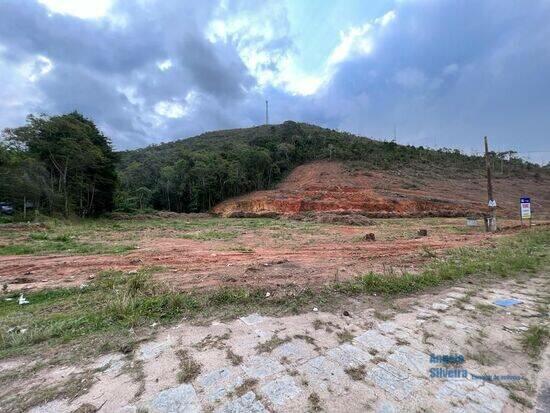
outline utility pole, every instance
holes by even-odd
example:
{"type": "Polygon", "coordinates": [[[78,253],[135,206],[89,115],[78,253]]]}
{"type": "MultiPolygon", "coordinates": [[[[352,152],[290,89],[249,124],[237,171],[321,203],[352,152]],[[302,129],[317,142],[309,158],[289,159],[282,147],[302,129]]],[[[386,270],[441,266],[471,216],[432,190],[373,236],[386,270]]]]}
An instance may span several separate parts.
{"type": "Polygon", "coordinates": [[[490,214],[486,219],[486,223],[485,227],[488,232],[494,232],[497,230],[496,213],[496,202],[493,195],[492,176],[490,157],[488,146],[488,141],[486,136],[484,137],[485,155],[487,174],[487,185],[488,201],[488,205],[490,209],[490,214]]]}
{"type": "Polygon", "coordinates": [[[268,100],[266,100],[265,103],[265,124],[268,125],[269,123],[268,105],[268,100]]]}

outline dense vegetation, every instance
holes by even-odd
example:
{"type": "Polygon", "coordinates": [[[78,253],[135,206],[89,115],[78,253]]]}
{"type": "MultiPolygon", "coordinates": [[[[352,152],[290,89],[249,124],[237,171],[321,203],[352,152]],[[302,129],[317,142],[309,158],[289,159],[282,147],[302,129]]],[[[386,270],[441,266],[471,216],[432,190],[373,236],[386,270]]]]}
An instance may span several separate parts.
{"type": "MultiPolygon", "coordinates": [[[[75,112],[66,115],[50,117],[29,117],[26,126],[3,131],[4,143],[0,143],[0,200],[14,203],[20,211],[28,203],[50,214],[60,213],[67,215],[91,216],[115,209],[122,211],[132,211],[150,208],[182,212],[206,211],[222,200],[256,190],[270,188],[297,166],[313,160],[328,159],[344,161],[361,168],[393,169],[410,167],[417,171],[428,170],[432,173],[450,176],[454,174],[482,173],[486,163],[482,157],[464,155],[460,151],[448,149],[433,150],[421,147],[400,145],[392,141],[379,141],[305,124],[288,121],[280,125],[264,126],[206,133],[196,137],[119,153],[119,160],[112,151],[110,142],[90,120],[75,112]]],[[[497,174],[539,174],[543,169],[514,157],[514,152],[492,153],[493,165],[497,174]]]]}
{"type": "MultiPolygon", "coordinates": [[[[482,157],[464,155],[460,151],[447,149],[435,150],[418,147],[400,145],[391,141],[378,141],[311,125],[288,121],[280,125],[256,127],[207,133],[196,137],[121,153],[119,172],[121,184],[117,199],[117,205],[124,210],[148,207],[182,212],[205,211],[226,198],[269,187],[281,180],[294,167],[313,160],[326,159],[340,160],[354,163],[361,167],[390,169],[411,166],[418,170],[425,168],[435,173],[450,176],[455,173],[483,172],[485,161],[482,157]]],[[[502,174],[521,173],[531,170],[535,173],[541,168],[514,157],[512,152],[493,154],[495,171],[502,174]]]]}
{"type": "Polygon", "coordinates": [[[111,143],[97,128],[94,123],[76,112],[60,116],[28,116],[26,125],[15,129],[6,129],[3,133],[4,142],[0,147],[0,201],[8,201],[25,212],[28,206],[45,213],[54,214],[59,213],[67,216],[75,214],[82,217],[98,215],[104,212],[112,210],[114,205],[114,194],[117,182],[116,167],[117,158],[111,147],[111,143]]]}

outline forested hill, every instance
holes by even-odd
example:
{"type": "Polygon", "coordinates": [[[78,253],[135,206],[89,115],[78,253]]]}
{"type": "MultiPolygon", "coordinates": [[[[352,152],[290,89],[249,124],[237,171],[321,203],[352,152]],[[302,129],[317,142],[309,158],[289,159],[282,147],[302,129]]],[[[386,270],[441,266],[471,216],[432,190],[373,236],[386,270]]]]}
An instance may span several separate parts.
{"type": "MultiPolygon", "coordinates": [[[[120,210],[151,207],[181,212],[206,211],[222,200],[256,190],[270,188],[297,166],[314,160],[329,159],[351,162],[361,167],[391,170],[407,169],[450,177],[460,174],[481,174],[486,164],[482,157],[465,155],[456,150],[447,149],[433,150],[421,147],[405,146],[389,141],[380,141],[322,128],[312,125],[287,121],[282,124],[211,132],[187,139],[151,146],[141,149],[121,152],[118,168],[120,183],[116,204],[120,210]]],[[[513,157],[513,153],[492,153],[496,174],[533,175],[547,174],[547,168],[542,168],[513,157]]]]}

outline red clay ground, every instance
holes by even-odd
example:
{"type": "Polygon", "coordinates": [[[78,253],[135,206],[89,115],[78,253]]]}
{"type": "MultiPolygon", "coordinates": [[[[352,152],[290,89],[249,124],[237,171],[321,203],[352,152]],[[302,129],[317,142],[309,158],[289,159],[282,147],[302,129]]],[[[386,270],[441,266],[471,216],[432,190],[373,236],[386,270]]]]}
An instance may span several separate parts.
{"type": "MultiPolygon", "coordinates": [[[[480,228],[472,229],[465,228],[465,220],[457,218],[377,219],[368,227],[323,224],[270,219],[185,218],[155,219],[136,221],[118,221],[113,229],[114,221],[102,221],[89,228],[81,224],[65,224],[43,229],[53,235],[71,232],[79,242],[91,242],[98,240],[116,245],[132,243],[140,248],[124,255],[79,255],[63,254],[0,256],[0,282],[12,290],[24,288],[40,288],[64,285],[81,285],[104,270],[115,269],[127,271],[136,270],[145,266],[162,266],[155,277],[179,289],[206,288],[223,285],[237,285],[279,287],[287,285],[318,285],[326,282],[345,279],[372,271],[416,271],[433,254],[440,255],[443,250],[466,245],[488,245],[496,238],[518,229],[511,229],[498,235],[487,235],[480,228]],[[370,242],[362,240],[363,234],[371,232],[375,234],[376,241],[370,242]],[[419,228],[429,229],[428,237],[415,237],[419,228]]],[[[22,244],[32,242],[30,232],[37,232],[35,228],[19,231],[10,235],[0,233],[0,245],[9,243],[22,244]]],[[[502,221],[501,225],[508,226],[517,225],[517,221],[502,221]]]]}
{"type": "MultiPolygon", "coordinates": [[[[295,216],[306,213],[358,213],[372,217],[464,216],[485,211],[486,199],[486,182],[484,176],[475,176],[450,178],[420,174],[416,171],[381,172],[377,171],[352,171],[341,163],[321,161],[297,167],[275,190],[259,191],[223,202],[213,209],[214,213],[227,217],[273,215],[295,216]]],[[[495,179],[495,196],[499,205],[499,214],[509,217],[517,217],[519,209],[519,197],[531,195],[535,217],[539,219],[550,218],[550,185],[544,179],[527,176],[523,178],[512,177],[495,179]]]]}

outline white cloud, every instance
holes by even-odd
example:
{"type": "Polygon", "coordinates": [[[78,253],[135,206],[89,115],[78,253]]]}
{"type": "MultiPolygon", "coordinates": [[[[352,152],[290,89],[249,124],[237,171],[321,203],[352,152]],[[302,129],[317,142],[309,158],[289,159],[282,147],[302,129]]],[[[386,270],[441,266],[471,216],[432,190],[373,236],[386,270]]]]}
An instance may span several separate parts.
{"type": "Polygon", "coordinates": [[[70,15],[84,19],[93,18],[99,18],[105,16],[111,7],[112,0],[37,0],[42,4],[46,6],[51,12],[70,15]]]}
{"type": "Polygon", "coordinates": [[[209,23],[205,35],[211,43],[221,42],[234,44],[243,62],[249,71],[256,79],[259,89],[270,86],[283,88],[288,93],[305,96],[314,94],[330,80],[336,71],[339,64],[354,57],[368,55],[373,49],[376,30],[386,26],[395,19],[396,13],[392,10],[381,17],[360,26],[353,27],[341,32],[339,43],[333,50],[319,70],[312,72],[303,71],[297,63],[299,51],[293,49],[291,45],[281,48],[273,48],[272,44],[289,39],[288,28],[282,23],[286,18],[284,9],[274,4],[251,13],[228,14],[227,6],[222,6],[218,9],[219,17],[209,23]]]}
{"type": "Polygon", "coordinates": [[[349,59],[353,55],[364,55],[370,53],[373,47],[372,39],[368,35],[372,28],[372,26],[369,22],[359,27],[353,27],[348,30],[340,33],[340,42],[332,52],[328,60],[328,65],[334,65],[349,59]]]}
{"type": "Polygon", "coordinates": [[[46,75],[52,70],[54,66],[51,60],[45,56],[41,55],[38,55],[33,58],[25,63],[21,66],[20,71],[26,79],[27,78],[30,82],[35,82],[41,78],[46,75]]]}
{"type": "Polygon", "coordinates": [[[163,61],[157,63],[157,68],[158,66],[159,70],[164,71],[168,70],[173,66],[173,62],[169,59],[167,59],[163,61]]]}
{"type": "Polygon", "coordinates": [[[381,17],[375,19],[375,23],[381,25],[382,27],[386,26],[396,18],[396,13],[393,9],[385,14],[381,17]]]}
{"type": "Polygon", "coordinates": [[[173,119],[180,118],[186,115],[186,110],[180,103],[167,101],[160,101],[154,105],[154,110],[158,115],[173,119]]]}
{"type": "Polygon", "coordinates": [[[185,99],[185,105],[179,102],[171,101],[163,101],[157,102],[154,106],[154,112],[158,115],[168,118],[174,119],[181,118],[188,115],[193,107],[197,102],[199,98],[198,93],[192,90],[186,94],[185,99]]]}

